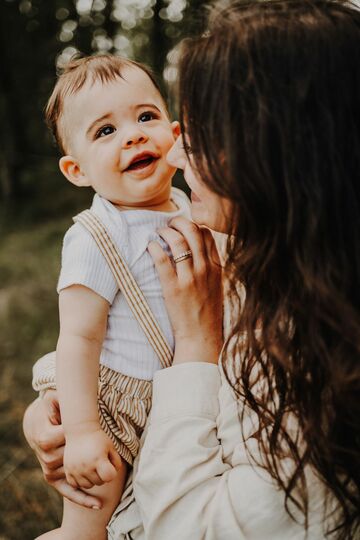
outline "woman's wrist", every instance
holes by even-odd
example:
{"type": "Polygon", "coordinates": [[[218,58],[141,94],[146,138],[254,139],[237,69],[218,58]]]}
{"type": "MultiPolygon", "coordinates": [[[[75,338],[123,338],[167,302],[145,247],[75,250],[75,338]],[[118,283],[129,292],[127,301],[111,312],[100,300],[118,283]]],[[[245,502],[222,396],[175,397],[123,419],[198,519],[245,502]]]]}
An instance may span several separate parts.
{"type": "Polygon", "coordinates": [[[155,373],[153,384],[153,400],[150,425],[160,422],[167,421],[172,417],[177,418],[176,423],[181,416],[216,417],[218,413],[219,402],[218,399],[218,394],[221,383],[220,372],[218,366],[213,363],[193,361],[172,366],[166,369],[160,370],[155,373]]]}
{"type": "Polygon", "coordinates": [[[192,362],[197,362],[217,364],[222,345],[222,344],[210,339],[203,340],[186,338],[178,339],[175,338],[175,349],[173,361],[173,365],[192,362]]]}

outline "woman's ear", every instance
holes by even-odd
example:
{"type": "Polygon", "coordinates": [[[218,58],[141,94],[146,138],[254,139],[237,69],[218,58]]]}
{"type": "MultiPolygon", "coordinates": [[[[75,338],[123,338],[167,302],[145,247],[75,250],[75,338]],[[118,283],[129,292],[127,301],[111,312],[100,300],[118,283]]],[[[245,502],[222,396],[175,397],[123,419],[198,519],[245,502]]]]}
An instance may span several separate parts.
{"type": "Polygon", "coordinates": [[[180,123],[177,121],[173,121],[171,124],[171,126],[175,141],[178,138],[181,133],[180,123]]]}
{"type": "Polygon", "coordinates": [[[68,181],[69,181],[76,186],[81,187],[90,186],[91,184],[87,179],[83,172],[82,172],[78,162],[76,159],[69,155],[61,157],[59,161],[59,167],[61,171],[68,181]]]}

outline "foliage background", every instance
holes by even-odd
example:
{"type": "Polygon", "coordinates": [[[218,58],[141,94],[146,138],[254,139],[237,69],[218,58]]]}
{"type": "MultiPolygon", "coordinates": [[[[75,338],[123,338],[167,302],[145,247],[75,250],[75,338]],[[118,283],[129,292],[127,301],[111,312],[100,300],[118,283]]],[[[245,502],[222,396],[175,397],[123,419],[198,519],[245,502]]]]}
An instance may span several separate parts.
{"type": "MultiPolygon", "coordinates": [[[[72,215],[89,204],[93,193],[87,190],[77,190],[62,178],[57,167],[58,155],[43,121],[43,109],[54,82],[56,70],[77,51],[84,53],[107,52],[124,55],[146,63],[171,86],[176,80],[177,45],[181,39],[199,32],[203,29],[206,10],[206,2],[195,0],[0,0],[0,45],[2,53],[0,65],[0,332],[0,540],[31,540],[42,532],[57,526],[61,516],[61,502],[59,496],[45,485],[37,463],[22,435],[21,422],[26,405],[35,397],[30,385],[32,364],[38,357],[55,348],[58,331],[56,281],[59,269],[61,242],[72,215]]],[[[176,115],[173,100],[170,107],[176,115]]],[[[181,178],[177,177],[176,183],[181,186],[181,178]]]]}

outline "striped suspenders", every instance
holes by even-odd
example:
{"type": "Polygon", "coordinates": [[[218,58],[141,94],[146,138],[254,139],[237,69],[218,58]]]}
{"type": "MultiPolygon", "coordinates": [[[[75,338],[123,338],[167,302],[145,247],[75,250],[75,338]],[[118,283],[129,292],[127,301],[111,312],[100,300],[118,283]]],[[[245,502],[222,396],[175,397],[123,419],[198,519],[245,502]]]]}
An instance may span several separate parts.
{"type": "Polygon", "coordinates": [[[90,232],[109,266],[119,287],[136,319],[143,330],[150,344],[157,355],[163,368],[171,366],[173,354],[159,325],[155,319],[143,294],[130,271],[126,262],[123,258],[106,229],[98,217],[94,213],[89,210],[85,210],[73,218],[74,221],[80,223],[90,232]]]}

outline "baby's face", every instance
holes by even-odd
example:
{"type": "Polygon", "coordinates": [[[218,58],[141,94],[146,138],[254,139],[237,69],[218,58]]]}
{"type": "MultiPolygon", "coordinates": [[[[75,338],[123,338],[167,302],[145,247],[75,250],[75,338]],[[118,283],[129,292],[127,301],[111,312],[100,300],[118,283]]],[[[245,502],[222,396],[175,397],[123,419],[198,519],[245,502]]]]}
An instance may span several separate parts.
{"type": "MultiPolygon", "coordinates": [[[[67,172],[76,176],[78,185],[91,185],[95,191],[115,204],[125,207],[149,207],[159,205],[169,198],[171,179],[176,169],[166,162],[166,155],[180,131],[177,122],[170,123],[162,98],[145,72],[135,67],[130,67],[123,70],[123,77],[110,82],[97,81],[93,84],[86,82],[83,88],[75,94],[66,98],[64,105],[63,128],[68,140],[70,153],[76,164],[67,172]]],[[[61,162],[66,163],[66,156],[61,162]]]]}

